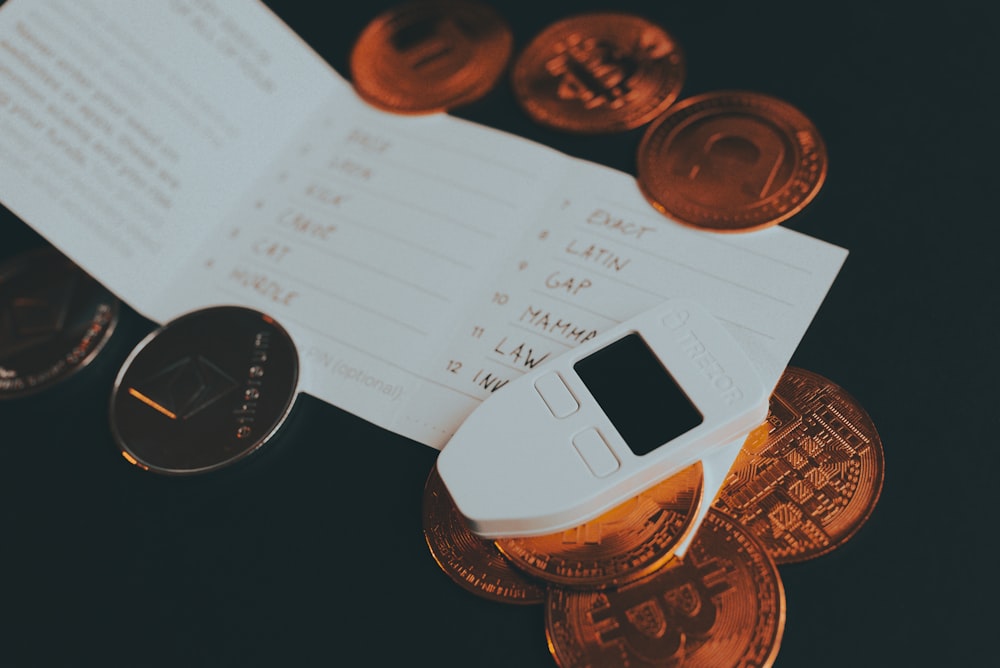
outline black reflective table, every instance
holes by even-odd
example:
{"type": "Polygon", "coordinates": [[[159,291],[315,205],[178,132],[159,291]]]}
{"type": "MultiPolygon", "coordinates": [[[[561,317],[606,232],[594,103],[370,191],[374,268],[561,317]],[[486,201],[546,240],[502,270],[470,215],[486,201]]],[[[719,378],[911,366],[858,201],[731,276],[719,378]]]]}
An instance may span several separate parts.
{"type": "MultiPolygon", "coordinates": [[[[886,454],[886,487],[871,519],[847,545],[818,559],[779,568],[787,599],[787,620],[776,667],[984,665],[993,654],[994,603],[998,596],[990,537],[995,505],[997,369],[993,183],[998,129],[992,90],[997,77],[992,11],[967,1],[905,11],[888,2],[854,2],[804,7],[800,2],[647,3],[549,3],[496,7],[510,22],[517,49],[549,23],[572,12],[598,8],[637,12],[665,26],[684,48],[688,71],[681,98],[719,89],[750,89],[785,99],[805,113],[820,129],[831,157],[828,178],[817,198],[784,226],[845,247],[851,254],[791,362],[839,383],[863,405],[880,431],[886,454]]],[[[154,325],[124,304],[116,332],[96,362],[63,384],[37,396],[0,403],[0,613],[0,666],[231,666],[320,665],[551,666],[541,607],[508,606],[477,598],[453,584],[434,564],[422,536],[420,494],[437,453],[308,396],[301,397],[278,441],[239,466],[196,478],[168,478],[140,471],[119,456],[108,427],[108,399],[121,362],[154,325]]],[[[641,130],[606,136],[578,136],[542,128],[522,113],[505,79],[489,95],[452,113],[550,146],[633,174],[641,130]]],[[[353,38],[387,3],[274,2],[272,9],[345,77],[353,38]]],[[[0,258],[47,243],[5,209],[0,218],[0,258]]]]}

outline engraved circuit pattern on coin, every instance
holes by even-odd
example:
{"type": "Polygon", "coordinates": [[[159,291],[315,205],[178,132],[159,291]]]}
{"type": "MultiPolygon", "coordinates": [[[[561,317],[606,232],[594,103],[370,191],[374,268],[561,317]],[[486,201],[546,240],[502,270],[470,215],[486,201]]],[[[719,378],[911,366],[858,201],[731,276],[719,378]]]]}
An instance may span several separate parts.
{"type": "Polygon", "coordinates": [[[546,633],[551,653],[561,668],[605,668],[613,665],[634,668],[766,668],[772,665],[777,655],[784,629],[786,611],[784,589],[775,563],[747,529],[717,510],[711,509],[702,523],[688,553],[641,580],[610,590],[583,591],[551,586],[546,606],[546,633]]]}
{"type": "Polygon", "coordinates": [[[91,363],[109,340],[119,319],[120,301],[66,257],[49,247],[17,255],[0,265],[0,400],[26,396],[46,389],[67,379],[91,363]]]}
{"type": "Polygon", "coordinates": [[[773,226],[786,220],[803,209],[818,193],[826,177],[827,155],[824,142],[812,122],[799,111],[784,101],[758,93],[742,91],[722,91],[691,97],[674,106],[647,128],[638,151],[637,178],[641,191],[654,208],[680,223],[714,232],[746,232],[773,226]]]}
{"type": "Polygon", "coordinates": [[[744,446],[713,506],[733,515],[755,535],[778,563],[799,562],[828,553],[851,538],[869,518],[879,498],[884,478],[884,455],[880,438],[871,419],[861,406],[842,388],[817,374],[790,366],[782,376],[771,398],[769,413],[770,431],[767,440],[754,447],[744,446]]]}
{"type": "Polygon", "coordinates": [[[678,44],[665,30],[641,17],[623,13],[585,13],[560,20],[543,30],[518,54],[511,74],[514,93],[520,104],[535,121],[558,130],[589,134],[626,131],[650,122],[670,106],[678,97],[685,75],[684,57],[678,44]]]}
{"type": "Polygon", "coordinates": [[[455,582],[470,592],[493,601],[516,604],[541,604],[545,599],[546,585],[533,580],[513,568],[492,541],[479,538],[472,533],[450,497],[434,466],[426,482],[423,499],[423,527],[426,541],[433,557],[444,572],[455,582]]]}
{"type": "Polygon", "coordinates": [[[134,349],[119,373],[111,399],[111,427],[124,458],[141,468],[164,474],[189,474],[213,471],[241,460],[271,440],[290,412],[297,389],[299,368],[297,349],[287,332],[271,317],[246,307],[218,306],[187,313],[151,333],[134,349]]]}
{"type": "Polygon", "coordinates": [[[423,114],[444,111],[475,101],[491,91],[505,70],[511,54],[513,41],[509,26],[491,7],[469,0],[422,0],[401,4],[377,16],[360,34],[350,54],[350,67],[353,83],[359,95],[369,103],[387,111],[404,114],[423,114]]]}
{"type": "Polygon", "coordinates": [[[637,579],[666,563],[691,529],[703,497],[703,473],[702,464],[698,462],[583,525],[561,532],[539,536],[497,539],[496,545],[512,564],[532,576],[550,583],[571,587],[596,588],[611,587],[637,579]]]}

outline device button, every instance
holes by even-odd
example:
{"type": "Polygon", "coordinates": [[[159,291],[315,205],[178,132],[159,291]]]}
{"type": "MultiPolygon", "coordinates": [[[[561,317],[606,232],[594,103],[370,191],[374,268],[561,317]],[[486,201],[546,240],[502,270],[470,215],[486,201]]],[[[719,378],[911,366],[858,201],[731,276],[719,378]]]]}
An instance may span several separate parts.
{"type": "Polygon", "coordinates": [[[575,435],[573,439],[573,445],[595,476],[604,477],[619,469],[619,462],[607,443],[596,429],[591,428],[575,435]]]}
{"type": "Polygon", "coordinates": [[[554,416],[558,418],[564,418],[574,413],[580,408],[576,399],[569,390],[559,375],[555,372],[551,372],[540,377],[535,383],[536,389],[554,416]]]}

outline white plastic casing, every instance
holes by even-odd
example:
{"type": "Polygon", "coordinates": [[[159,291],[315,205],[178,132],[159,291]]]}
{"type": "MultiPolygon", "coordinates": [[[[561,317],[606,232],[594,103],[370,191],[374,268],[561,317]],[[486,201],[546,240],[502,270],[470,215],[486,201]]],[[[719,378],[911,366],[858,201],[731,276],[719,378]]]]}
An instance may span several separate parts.
{"type": "MultiPolygon", "coordinates": [[[[437,457],[438,472],[471,531],[483,538],[541,535],[578,526],[696,462],[710,458],[715,451],[732,451],[731,445],[767,418],[769,393],[741,347],[712,315],[695,302],[674,298],[615,327],[519,377],[488,398],[468,416],[437,457]],[[642,455],[635,455],[573,367],[577,362],[633,333],[639,335],[703,418],[700,424],[642,455]],[[554,398],[544,400],[539,389],[554,398]],[[571,398],[559,390],[561,383],[571,398]]],[[[663,420],[663,415],[649,415],[649,421],[663,420]]]]}

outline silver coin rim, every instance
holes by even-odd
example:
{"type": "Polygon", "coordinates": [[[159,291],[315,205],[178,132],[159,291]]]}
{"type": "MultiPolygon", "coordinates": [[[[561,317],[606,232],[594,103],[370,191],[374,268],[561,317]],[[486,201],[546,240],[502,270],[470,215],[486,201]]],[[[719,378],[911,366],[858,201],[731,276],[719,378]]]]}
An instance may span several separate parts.
{"type": "Polygon", "coordinates": [[[89,366],[108,343],[116,330],[120,319],[121,299],[71,259],[54,248],[41,247],[8,257],[3,261],[3,265],[29,261],[33,258],[51,256],[55,259],[65,258],[74,266],[88,279],[95,282],[110,298],[112,312],[110,321],[100,339],[91,351],[75,365],[64,373],[54,377],[50,380],[13,393],[0,391],[0,402],[11,401],[33,396],[59,385],[73,377],[89,366]]]}
{"type": "Polygon", "coordinates": [[[150,332],[135,346],[123,363],[114,381],[109,404],[109,421],[113,437],[125,459],[136,466],[146,471],[172,476],[186,476],[202,474],[229,467],[257,452],[270,442],[287,420],[300,392],[301,379],[300,358],[297,344],[286,329],[273,317],[253,308],[236,304],[218,304],[189,311],[174,318],[150,332]],[[116,419],[117,398],[125,377],[135,359],[163,332],[181,322],[202,315],[207,312],[228,309],[240,310],[270,319],[270,324],[290,342],[294,356],[294,366],[293,383],[282,411],[271,428],[264,434],[256,438],[252,446],[244,449],[234,456],[212,465],[192,469],[172,468],[150,463],[133,451],[119,431],[116,419]]]}

